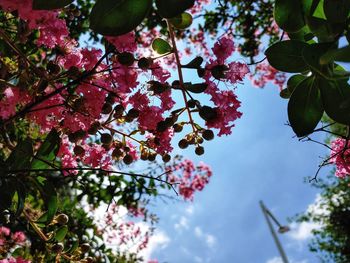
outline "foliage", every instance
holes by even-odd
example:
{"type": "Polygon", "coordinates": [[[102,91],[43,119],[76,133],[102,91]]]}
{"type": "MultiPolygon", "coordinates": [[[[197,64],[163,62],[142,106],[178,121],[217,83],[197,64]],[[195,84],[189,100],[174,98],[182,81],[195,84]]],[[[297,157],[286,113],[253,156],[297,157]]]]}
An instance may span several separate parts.
{"type": "Polygon", "coordinates": [[[313,237],[309,246],[311,251],[316,253],[323,262],[349,262],[350,258],[350,249],[349,245],[350,231],[349,219],[350,221],[349,204],[349,179],[338,180],[334,175],[334,171],[327,178],[318,180],[318,182],[313,184],[313,186],[321,190],[320,196],[316,200],[315,204],[305,212],[296,216],[296,220],[301,223],[303,222],[314,223],[321,227],[313,230],[313,237]]]}

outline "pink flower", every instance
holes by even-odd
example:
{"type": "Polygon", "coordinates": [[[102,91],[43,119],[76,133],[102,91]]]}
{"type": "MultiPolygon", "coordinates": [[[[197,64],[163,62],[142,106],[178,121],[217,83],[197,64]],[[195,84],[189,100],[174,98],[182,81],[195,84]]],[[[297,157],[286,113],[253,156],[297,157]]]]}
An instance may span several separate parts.
{"type": "Polygon", "coordinates": [[[5,236],[9,236],[11,232],[9,228],[2,226],[4,227],[0,227],[0,235],[5,236]]]}
{"type": "Polygon", "coordinates": [[[223,37],[217,41],[212,49],[213,52],[217,58],[217,61],[221,64],[225,63],[225,60],[229,57],[231,56],[235,49],[234,44],[234,43],[230,38],[226,37],[223,37]]]}
{"type": "Polygon", "coordinates": [[[110,43],[114,45],[116,49],[120,52],[135,52],[137,48],[137,45],[135,39],[135,33],[133,32],[131,32],[124,35],[119,36],[115,37],[110,36],[106,36],[106,38],[110,43]]]}
{"type": "Polygon", "coordinates": [[[15,232],[13,235],[12,233],[12,238],[15,243],[20,244],[25,242],[26,238],[25,234],[22,232],[19,231],[15,232]]]}
{"type": "Polygon", "coordinates": [[[345,139],[338,138],[334,140],[333,140],[331,144],[331,149],[332,147],[331,153],[331,157],[330,162],[335,164],[336,166],[336,171],[335,175],[340,178],[344,178],[350,175],[350,155],[349,142],[347,142],[347,145],[345,145],[346,141],[345,139]]]}

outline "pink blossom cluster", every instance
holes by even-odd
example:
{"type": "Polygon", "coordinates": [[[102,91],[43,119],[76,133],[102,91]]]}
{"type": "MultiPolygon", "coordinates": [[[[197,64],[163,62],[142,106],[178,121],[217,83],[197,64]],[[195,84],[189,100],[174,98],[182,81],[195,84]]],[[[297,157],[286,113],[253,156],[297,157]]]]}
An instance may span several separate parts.
{"type": "Polygon", "coordinates": [[[208,86],[205,92],[211,96],[211,101],[213,101],[218,117],[211,121],[207,122],[207,126],[210,128],[215,128],[219,129],[219,136],[231,134],[232,127],[234,127],[234,121],[242,116],[242,113],[237,110],[240,106],[240,102],[232,89],[223,91],[219,89],[217,79],[234,84],[243,80],[244,76],[249,73],[248,65],[238,62],[231,62],[227,65],[225,64],[228,58],[232,55],[235,50],[234,43],[229,37],[223,37],[217,41],[212,49],[216,59],[210,59],[209,63],[206,64],[206,73],[204,77],[208,86]]]}
{"type": "Polygon", "coordinates": [[[210,167],[205,164],[201,162],[196,166],[194,164],[191,160],[185,159],[184,161],[175,164],[171,167],[169,167],[171,173],[168,173],[167,178],[168,176],[168,182],[172,183],[177,188],[180,195],[186,200],[193,201],[194,195],[196,191],[202,191],[209,182],[209,180],[212,175],[212,171],[210,167]]]}
{"type": "Polygon", "coordinates": [[[264,88],[267,83],[271,82],[275,85],[279,87],[281,91],[286,81],[286,74],[275,69],[271,66],[270,66],[268,62],[262,62],[264,63],[259,63],[256,65],[255,72],[249,75],[250,80],[251,80],[253,85],[259,88],[264,88]]]}
{"type": "MultiPolygon", "coordinates": [[[[108,244],[113,245],[118,245],[120,253],[127,249],[127,252],[134,253],[138,253],[146,248],[149,242],[149,239],[152,234],[152,229],[148,229],[130,220],[122,214],[121,207],[115,204],[111,204],[105,217],[101,220],[98,223],[100,231],[103,235],[108,244]]],[[[145,220],[145,210],[141,208],[134,208],[129,209],[129,213],[134,216],[141,217],[145,220]]]]}
{"type": "Polygon", "coordinates": [[[350,175],[350,148],[349,141],[341,138],[337,138],[331,142],[331,149],[332,147],[330,162],[335,164],[336,166],[336,171],[335,175],[340,178],[344,178],[350,175]]]}
{"type": "MultiPolygon", "coordinates": [[[[0,257],[3,253],[7,254],[7,252],[14,248],[18,246],[22,246],[26,243],[26,238],[25,234],[21,231],[17,231],[13,233],[12,234],[10,229],[4,226],[0,226],[0,257]]],[[[4,259],[0,259],[0,263],[30,263],[31,261],[23,259],[22,257],[13,257],[9,257],[4,259]]]]}
{"type": "Polygon", "coordinates": [[[19,17],[28,22],[29,30],[38,29],[40,34],[37,41],[37,45],[43,45],[49,48],[53,48],[57,45],[60,46],[64,45],[66,36],[67,38],[69,34],[65,21],[65,20],[59,18],[59,11],[50,11],[32,10],[32,4],[33,6],[32,0],[1,0],[0,5],[4,10],[9,11],[15,11],[17,10],[19,17]]]}

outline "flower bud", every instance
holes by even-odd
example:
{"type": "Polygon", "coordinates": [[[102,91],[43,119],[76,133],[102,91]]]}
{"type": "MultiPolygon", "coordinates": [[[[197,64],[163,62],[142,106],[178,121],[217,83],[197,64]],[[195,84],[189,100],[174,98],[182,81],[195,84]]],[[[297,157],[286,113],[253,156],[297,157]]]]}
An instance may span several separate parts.
{"type": "Polygon", "coordinates": [[[91,248],[89,244],[87,243],[83,243],[82,245],[81,243],[80,249],[83,254],[89,252],[91,248]]]}
{"type": "Polygon", "coordinates": [[[55,220],[56,220],[58,224],[63,225],[67,224],[69,220],[69,217],[65,214],[60,214],[56,216],[55,220]]]}
{"type": "Polygon", "coordinates": [[[56,254],[58,254],[62,252],[64,248],[64,247],[63,243],[56,243],[58,244],[54,244],[51,248],[51,251],[56,254]]]}
{"type": "Polygon", "coordinates": [[[200,117],[206,121],[210,121],[216,119],[217,117],[217,113],[216,109],[212,108],[208,106],[204,106],[200,108],[199,113],[200,117]]]}
{"type": "Polygon", "coordinates": [[[130,66],[133,65],[133,64],[135,60],[134,55],[128,52],[123,52],[119,54],[118,54],[117,58],[119,63],[126,66],[130,66]]]}

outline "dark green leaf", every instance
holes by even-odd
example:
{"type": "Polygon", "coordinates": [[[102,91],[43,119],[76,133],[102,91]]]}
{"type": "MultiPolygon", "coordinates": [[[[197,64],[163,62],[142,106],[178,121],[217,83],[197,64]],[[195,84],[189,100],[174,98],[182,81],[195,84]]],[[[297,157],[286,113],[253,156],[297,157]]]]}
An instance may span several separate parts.
{"type": "Polygon", "coordinates": [[[63,226],[62,226],[58,229],[56,230],[55,235],[55,240],[59,242],[63,241],[68,231],[68,227],[65,225],[63,226]]]}
{"type": "Polygon", "coordinates": [[[333,49],[327,52],[320,57],[320,64],[327,64],[332,61],[350,62],[350,46],[348,46],[338,49],[333,49]]]}
{"type": "Polygon", "coordinates": [[[203,63],[203,58],[201,57],[197,57],[195,58],[187,64],[186,65],[182,65],[182,68],[192,68],[196,69],[200,68],[202,63],[203,63]]]}
{"type": "Polygon", "coordinates": [[[303,42],[307,42],[311,41],[314,36],[313,35],[311,32],[311,31],[307,25],[306,24],[303,28],[296,32],[289,32],[287,33],[290,39],[293,40],[298,40],[303,42]]]}
{"type": "Polygon", "coordinates": [[[26,140],[19,142],[6,161],[5,165],[7,166],[7,169],[12,170],[30,169],[30,161],[33,155],[33,149],[32,142],[30,139],[26,139],[26,140]]]}
{"type": "Polygon", "coordinates": [[[305,136],[313,132],[313,131],[319,122],[323,114],[323,107],[320,92],[317,86],[316,82],[315,77],[308,77],[297,85],[297,86],[292,94],[288,104],[288,115],[291,126],[298,137],[305,136]]]}
{"type": "Polygon", "coordinates": [[[33,9],[36,10],[46,10],[59,9],[64,7],[69,4],[73,2],[75,0],[33,0],[33,9]]]}
{"type": "Polygon", "coordinates": [[[344,124],[348,125],[350,122],[350,87],[346,80],[332,81],[320,78],[319,84],[321,92],[322,98],[323,103],[325,111],[329,117],[338,122],[344,124]]]}
{"type": "Polygon", "coordinates": [[[286,41],[278,42],[268,48],[265,52],[265,54],[271,66],[281,71],[294,73],[297,72],[303,72],[308,70],[309,68],[303,59],[302,55],[302,51],[304,47],[309,45],[301,41],[293,40],[288,40],[286,41]]]}
{"type": "Polygon", "coordinates": [[[1,180],[0,183],[0,211],[7,210],[9,210],[12,205],[12,200],[16,190],[14,185],[13,182],[6,180],[1,180]]]}
{"type": "Polygon", "coordinates": [[[286,99],[290,98],[290,97],[295,89],[300,83],[302,81],[306,78],[306,76],[299,74],[298,75],[294,75],[289,78],[287,82],[287,88],[283,89],[280,93],[280,95],[281,97],[286,99]]]}
{"type": "Polygon", "coordinates": [[[200,83],[196,84],[189,84],[185,85],[185,89],[193,93],[201,93],[205,91],[208,85],[209,84],[203,83],[200,83]]]}
{"type": "Polygon", "coordinates": [[[305,24],[304,22],[302,10],[302,5],[300,0],[276,0],[275,3],[274,14],[275,20],[279,27],[288,32],[296,32],[300,30],[304,25],[305,24]]]}
{"type": "Polygon", "coordinates": [[[156,0],[156,6],[160,15],[165,18],[172,18],[177,16],[181,14],[194,5],[195,0],[156,0]]]}
{"type": "Polygon", "coordinates": [[[191,26],[193,20],[192,15],[186,12],[183,13],[175,17],[169,19],[170,22],[175,28],[180,29],[185,29],[190,26],[191,26]]]}
{"type": "Polygon", "coordinates": [[[345,22],[349,14],[350,8],[350,1],[348,0],[324,0],[323,7],[325,14],[325,15],[330,22],[335,23],[341,23],[345,22]]]}
{"type": "Polygon", "coordinates": [[[323,54],[325,54],[330,47],[330,44],[313,44],[305,46],[302,52],[303,58],[306,64],[314,71],[315,71],[321,75],[326,76],[330,75],[329,74],[329,69],[327,65],[321,65],[320,63],[320,59],[323,54]]]}
{"type": "Polygon", "coordinates": [[[58,198],[56,190],[51,182],[44,178],[37,177],[36,180],[38,189],[44,201],[45,206],[47,210],[46,217],[46,224],[50,223],[54,217],[57,211],[58,205],[58,198]]]}
{"type": "Polygon", "coordinates": [[[153,40],[152,45],[152,49],[157,52],[157,53],[161,55],[164,54],[169,53],[173,50],[172,49],[169,43],[166,41],[160,38],[157,38],[153,40]]]}
{"type": "Polygon", "coordinates": [[[15,215],[17,217],[21,214],[24,208],[26,196],[26,190],[24,186],[21,182],[18,182],[17,185],[17,207],[15,215]]]}
{"type": "Polygon", "coordinates": [[[116,36],[125,34],[135,29],[143,20],[146,16],[150,9],[152,5],[152,0],[97,0],[97,1],[92,10],[90,16],[90,28],[96,32],[105,35],[112,36],[116,36]]]}
{"type": "Polygon", "coordinates": [[[52,129],[40,147],[32,162],[32,166],[31,164],[32,169],[43,169],[50,168],[50,164],[54,161],[57,155],[60,145],[60,138],[58,132],[54,129],[52,129]]]}

